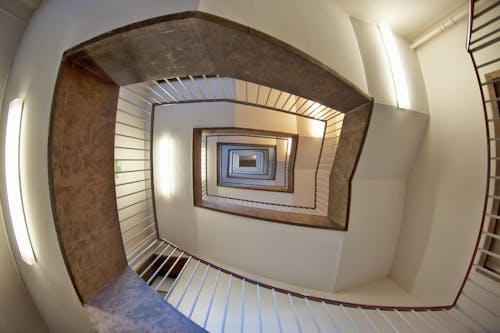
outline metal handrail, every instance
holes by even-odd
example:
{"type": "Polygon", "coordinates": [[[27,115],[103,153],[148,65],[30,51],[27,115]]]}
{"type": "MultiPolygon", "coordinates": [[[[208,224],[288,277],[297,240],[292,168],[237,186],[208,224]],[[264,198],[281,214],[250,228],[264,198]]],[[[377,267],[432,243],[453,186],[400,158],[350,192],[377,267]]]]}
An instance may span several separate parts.
{"type": "MultiPolygon", "coordinates": [[[[266,331],[263,316],[274,317],[280,332],[284,332],[281,314],[286,306],[292,311],[296,330],[307,333],[307,323],[302,322],[307,313],[310,319],[309,327],[313,327],[319,332],[323,332],[325,323],[319,319],[325,312],[332,327],[338,332],[344,332],[339,326],[339,320],[348,320],[355,331],[363,331],[360,326],[367,325],[377,332],[386,332],[380,325],[381,320],[395,332],[408,328],[417,333],[417,321],[423,326],[430,327],[432,331],[437,332],[436,327],[445,327],[453,331],[453,326],[448,320],[474,327],[482,325],[472,317],[466,321],[451,309],[464,311],[453,306],[381,306],[369,304],[361,304],[324,298],[270,285],[244,276],[214,264],[188,252],[182,250],[173,244],[161,239],[161,245],[156,246],[156,250],[164,248],[155,259],[156,265],[152,264],[142,270],[141,276],[154,268],[154,273],[148,277],[147,282],[165,299],[180,311],[203,327],[207,327],[209,317],[216,317],[221,328],[216,330],[224,333],[230,307],[233,314],[237,308],[240,312],[240,331],[243,332],[245,318],[258,318],[260,332],[266,331]],[[245,305],[246,297],[250,297],[250,284],[257,293],[257,309],[251,309],[245,305]],[[183,257],[185,260],[180,273],[169,279],[170,274],[183,257]],[[272,309],[264,310],[263,298],[273,299],[272,309]],[[233,294],[241,294],[241,303],[229,305],[233,294]],[[216,275],[212,285],[207,284],[207,276],[209,272],[216,275]],[[204,308],[206,312],[193,319],[193,312],[196,307],[200,312],[204,308]],[[276,298],[288,299],[288,305],[278,303],[276,298]],[[165,293],[162,286],[170,280],[169,290],[165,293]],[[219,294],[219,307],[214,306],[216,294],[219,294]],[[200,303],[200,294],[211,295],[200,303]],[[160,270],[169,268],[166,274],[160,276],[160,270]],[[337,307],[344,318],[339,318],[339,313],[333,313],[337,307]],[[360,315],[364,323],[355,318],[356,312],[360,315]],[[425,314],[435,319],[430,321],[422,316],[425,314]],[[160,256],[170,249],[170,254],[166,257],[160,256]],[[175,258],[175,262],[169,267],[167,263],[175,258]],[[185,298],[188,289],[192,296],[185,298]],[[235,288],[241,284],[241,293],[235,288]],[[323,313],[317,313],[319,304],[323,313]],[[297,302],[302,302],[300,309],[297,302]],[[178,285],[179,291],[174,293],[178,285]],[[271,310],[274,314],[266,312],[271,310]],[[177,253],[177,258],[172,254],[177,253]]],[[[137,270],[139,265],[135,265],[137,270]]]]}
{"type": "MultiPolygon", "coordinates": [[[[331,108],[298,96],[261,85],[235,79],[223,78],[217,75],[213,76],[202,75],[195,78],[191,76],[183,78],[178,77],[159,80],[128,86],[127,91],[132,92],[134,96],[143,101],[147,101],[153,106],[203,102],[207,103],[214,102],[227,102],[258,107],[300,116],[325,122],[325,133],[315,173],[315,198],[313,207],[302,207],[290,205],[291,210],[298,213],[317,215],[326,215],[326,207],[328,207],[328,197],[317,197],[318,187],[329,189],[329,182],[323,182],[319,181],[318,171],[330,171],[335,154],[342,127],[343,118],[344,114],[331,108]],[[257,92],[250,99],[250,91],[257,92]],[[202,84],[208,89],[201,89],[202,84]]],[[[230,198],[202,193],[202,197],[211,200],[216,199],[220,201],[238,200],[238,205],[247,205],[252,207],[256,203],[240,198],[230,198]]],[[[275,210],[280,205],[267,205],[262,201],[263,209],[275,210]]]]}
{"type": "MultiPolygon", "coordinates": [[[[490,119],[496,119],[488,116],[487,103],[483,103],[487,148],[487,180],[481,225],[474,250],[464,279],[455,298],[451,304],[439,306],[394,306],[348,302],[300,292],[283,288],[252,279],[220,266],[183,250],[172,243],[160,238],[156,232],[143,239],[130,252],[137,253],[128,263],[143,276],[154,268],[153,274],[146,279],[162,296],[191,319],[200,305],[201,293],[206,290],[208,294],[206,311],[198,322],[203,328],[207,326],[217,307],[214,301],[218,290],[225,287],[224,300],[219,313],[222,324],[220,331],[224,333],[229,316],[230,298],[238,283],[241,284],[241,303],[236,306],[241,310],[239,326],[243,333],[245,320],[250,320],[245,314],[248,310],[245,300],[250,294],[250,285],[256,288],[257,306],[254,315],[258,320],[257,328],[261,333],[265,327],[263,301],[264,296],[272,299],[272,309],[276,327],[281,332],[286,324],[282,317],[283,306],[287,306],[296,330],[304,332],[306,325],[302,319],[307,316],[310,329],[322,332],[324,327],[317,309],[321,309],[335,332],[342,332],[346,324],[352,331],[359,332],[369,329],[378,332],[384,332],[384,328],[397,332],[409,330],[417,332],[421,326],[433,332],[444,331],[455,331],[456,327],[470,331],[480,331],[491,332],[490,328],[469,311],[463,303],[464,299],[494,316],[500,318],[496,309],[491,309],[464,289],[466,285],[482,289],[500,301],[500,296],[472,276],[473,270],[499,278],[477,263],[480,254],[498,257],[498,255],[480,246],[481,239],[488,237],[498,239],[499,236],[484,229],[487,218],[496,218],[497,214],[488,211],[488,200],[499,200],[500,196],[490,193],[489,179],[497,179],[500,175],[492,174],[493,169],[490,165],[491,155],[491,142],[500,141],[495,137],[490,137],[490,119]],[[190,289],[194,291],[193,303],[185,309],[182,305],[190,289]],[[179,274],[171,278],[171,274],[182,258],[186,259],[179,274]],[[216,272],[215,280],[211,286],[205,286],[209,272],[216,272]],[[168,280],[172,283],[165,294],[162,287],[168,280]],[[278,298],[287,299],[288,303],[280,305],[278,298]],[[177,286],[181,294],[176,298],[177,286]],[[162,269],[167,269],[167,273],[162,273],[162,269]],[[162,256],[169,251],[168,257],[162,256]],[[174,263],[168,263],[175,258],[174,263]],[[203,264],[206,269],[200,269],[203,264]]],[[[225,88],[221,78],[216,76],[215,81],[218,87],[212,87],[204,74],[201,81],[190,76],[185,83],[181,78],[165,79],[164,86],[157,82],[154,86],[161,89],[155,93],[156,99],[163,96],[166,104],[191,102],[199,95],[203,98],[218,99],[220,92],[225,100],[231,96],[230,88],[236,90],[235,86],[225,88]],[[209,89],[209,93],[204,93],[200,87],[202,81],[209,89]],[[187,82],[193,85],[195,89],[191,92],[187,82]]],[[[474,1],[470,1],[470,6],[467,48],[474,66],[481,93],[482,100],[486,101],[482,88],[495,81],[485,82],[480,81],[479,69],[497,64],[498,60],[485,61],[477,66],[474,54],[498,43],[498,38],[483,48],[470,47],[476,40],[471,39],[472,34],[483,29],[473,29],[473,20],[486,15],[488,10],[483,10],[480,15],[474,15],[474,1]]],[[[305,104],[306,102],[297,97],[290,110],[298,104],[298,109],[310,116],[314,114],[333,119],[338,115],[335,110],[305,104]]],[[[270,102],[271,88],[267,93],[259,86],[258,91],[264,94],[263,99],[273,107],[285,107],[292,97],[281,94],[270,102]],[[283,97],[283,103],[277,102],[283,97]]],[[[248,83],[245,83],[245,99],[249,102],[248,83]]],[[[485,37],[479,37],[483,41],[496,36],[494,32],[485,37]]],[[[135,97],[143,101],[146,97],[135,91],[135,97]]],[[[125,232],[132,230],[135,226],[124,227],[125,232]]],[[[493,6],[489,6],[489,11],[497,7],[498,2],[493,6]]],[[[140,234],[150,227],[138,229],[140,234]]],[[[142,92],[149,87],[144,84],[142,92]]],[[[497,20],[487,19],[491,23],[497,20]]]]}

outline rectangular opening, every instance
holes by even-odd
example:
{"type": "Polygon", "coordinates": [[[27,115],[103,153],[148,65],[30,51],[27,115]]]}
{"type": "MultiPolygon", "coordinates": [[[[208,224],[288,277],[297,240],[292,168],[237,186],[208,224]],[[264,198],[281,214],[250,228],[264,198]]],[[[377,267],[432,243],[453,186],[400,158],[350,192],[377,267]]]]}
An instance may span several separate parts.
{"type": "Polygon", "coordinates": [[[256,155],[239,155],[239,166],[242,167],[256,167],[257,165],[257,160],[256,155]]]}

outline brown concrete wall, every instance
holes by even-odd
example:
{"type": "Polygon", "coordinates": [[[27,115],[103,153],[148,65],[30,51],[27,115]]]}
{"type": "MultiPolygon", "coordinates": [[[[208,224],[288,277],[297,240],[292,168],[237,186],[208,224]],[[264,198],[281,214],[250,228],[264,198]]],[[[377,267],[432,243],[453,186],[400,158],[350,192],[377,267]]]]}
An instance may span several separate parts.
{"type": "Polygon", "coordinates": [[[65,60],[61,66],[58,82],[55,91],[49,145],[49,166],[52,179],[52,196],[55,221],[62,250],[76,290],[82,302],[86,302],[99,291],[127,265],[119,227],[114,184],[114,133],[116,109],[119,87],[110,81],[97,76],[65,60]]]}
{"type": "Polygon", "coordinates": [[[369,102],[345,114],[338,146],[330,175],[330,192],[328,210],[328,217],[331,222],[342,225],[347,231],[348,225],[350,204],[351,192],[351,183],[364,143],[373,108],[373,102],[369,102]]]}
{"type": "MultiPolygon", "coordinates": [[[[69,272],[81,301],[86,302],[96,294],[127,265],[119,226],[114,185],[114,129],[119,85],[123,85],[167,77],[203,74],[219,74],[266,85],[313,100],[347,113],[332,173],[329,220],[324,216],[322,221],[309,223],[318,227],[331,227],[332,222],[344,227],[348,218],[351,179],[361,150],[371,113],[371,104],[366,96],[325,66],[294,48],[270,36],[230,21],[200,12],[190,12],[166,16],[133,24],[95,38],[66,52],[55,91],[49,145],[49,158],[54,216],[60,242],[69,272]]],[[[292,216],[284,216],[283,220],[293,220],[292,216]]]]}
{"type": "Polygon", "coordinates": [[[343,112],[347,112],[368,102],[369,98],[325,65],[297,49],[271,36],[226,19],[201,12],[186,12],[160,17],[129,25],[98,37],[67,52],[67,56],[97,73],[104,73],[119,85],[125,85],[164,78],[183,77],[188,75],[217,74],[265,85],[309,99],[331,107],[343,112]]]}

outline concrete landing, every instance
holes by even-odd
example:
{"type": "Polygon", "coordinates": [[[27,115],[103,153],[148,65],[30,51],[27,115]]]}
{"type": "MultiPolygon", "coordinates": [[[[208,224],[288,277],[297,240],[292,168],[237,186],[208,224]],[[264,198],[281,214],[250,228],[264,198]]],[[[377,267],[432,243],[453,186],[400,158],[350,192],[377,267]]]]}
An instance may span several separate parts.
{"type": "Polygon", "coordinates": [[[180,332],[184,333],[193,332],[207,332],[180,313],[153,291],[134,271],[127,267],[121,274],[109,283],[99,294],[95,296],[84,306],[94,327],[98,333],[151,333],[180,332]]]}

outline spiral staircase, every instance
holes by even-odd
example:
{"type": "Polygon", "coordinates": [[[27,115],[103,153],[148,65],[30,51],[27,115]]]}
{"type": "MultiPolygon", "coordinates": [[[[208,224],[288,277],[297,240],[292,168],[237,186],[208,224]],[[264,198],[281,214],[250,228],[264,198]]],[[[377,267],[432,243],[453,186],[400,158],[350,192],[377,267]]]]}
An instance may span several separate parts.
{"type": "MultiPolygon", "coordinates": [[[[467,48],[476,72],[479,87],[483,101],[486,137],[488,144],[488,184],[485,196],[483,218],[481,222],[481,231],[465,277],[459,292],[452,303],[435,306],[407,306],[352,303],[280,287],[253,279],[191,254],[159,236],[155,218],[151,178],[151,106],[160,103],[179,103],[172,96],[176,92],[163,90],[164,96],[153,88],[154,84],[129,86],[121,89],[115,143],[116,162],[133,159],[143,167],[117,171],[117,177],[124,173],[133,173],[134,179],[118,178],[116,187],[119,213],[124,212],[121,217],[122,234],[129,265],[153,290],[176,309],[201,327],[211,332],[443,332],[498,332],[500,328],[500,300],[499,287],[500,275],[495,268],[500,257],[495,242],[499,240],[497,222],[500,218],[500,186],[496,185],[500,177],[497,165],[500,140],[498,134],[500,119],[499,110],[500,58],[488,58],[500,44],[500,30],[497,25],[500,15],[500,3],[496,2],[485,8],[476,9],[477,1],[471,1],[470,6],[467,48]],[[141,137],[127,137],[121,131],[128,126],[141,131],[141,137]]],[[[170,79],[179,86],[169,85],[181,96],[189,96],[183,102],[217,99],[217,81],[221,81],[220,77],[195,77],[170,79]],[[195,80],[212,81],[212,97],[200,90],[195,80]],[[186,82],[197,88],[200,96],[195,98],[197,91],[190,91],[186,82]]],[[[248,95],[238,96],[235,89],[230,99],[249,103],[248,95]]],[[[317,107],[316,112],[326,114],[326,107],[317,107]]],[[[276,107],[276,103],[271,103],[270,107],[276,107]]]]}
{"type": "MultiPolygon", "coordinates": [[[[332,165],[340,148],[343,128],[354,103],[368,107],[368,122],[374,102],[362,93],[335,109],[328,98],[322,99],[320,84],[310,77],[311,94],[302,98],[300,87],[269,76],[260,81],[247,70],[242,77],[198,71],[196,75],[174,75],[159,79],[125,70],[111,79],[97,68],[111,66],[106,57],[127,61],[125,56],[99,48],[99,43],[119,33],[121,28],[77,46],[64,53],[53,101],[49,146],[49,171],[51,200],[60,250],[74,290],[98,332],[172,331],[179,332],[500,332],[500,182],[500,98],[500,2],[470,0],[467,48],[474,69],[483,106],[487,160],[487,176],[482,219],[469,222],[478,228],[477,239],[459,290],[451,302],[410,305],[406,303],[350,300],[329,292],[305,288],[238,269],[191,251],[160,230],[156,182],[159,172],[153,168],[155,144],[154,140],[155,108],[184,105],[191,103],[231,103],[325,122],[324,136],[314,178],[314,204],[310,206],[279,204],[212,194],[207,189],[206,164],[194,164],[193,179],[200,177],[199,187],[193,186],[195,206],[247,217],[349,233],[349,193],[341,223],[335,223],[330,214],[332,165]],[[80,121],[90,133],[92,143],[72,142],[71,119],[80,121]],[[81,168],[65,165],[69,150],[77,150],[82,143],[80,158],[95,158],[98,162],[90,168],[85,160],[81,168]],[[115,129],[112,135],[97,130],[90,119],[92,107],[101,111],[96,116],[104,127],[115,129]],[[114,138],[113,155],[92,150],[104,141],[110,146],[114,138]],[[96,82],[98,92],[88,87],[78,71],[96,82]],[[58,84],[68,77],[77,78],[77,87],[58,84]],[[114,100],[117,104],[103,103],[102,96],[114,100]],[[83,91],[74,101],[71,93],[77,90],[83,91]],[[77,108],[85,104],[96,104],[88,109],[77,108]]],[[[280,41],[267,36],[266,46],[281,48],[306,60],[305,64],[319,73],[331,75],[329,83],[340,89],[345,82],[313,59],[280,41]]],[[[206,19],[205,28],[210,29],[224,19],[198,12],[173,12],[173,21],[206,19]]],[[[226,23],[220,28],[261,38],[263,34],[233,22],[226,23]]],[[[201,157],[206,159],[206,146],[201,146],[201,157]]],[[[181,25],[181,33],[190,28],[189,24],[181,25]]],[[[149,21],[153,25],[163,20],[158,18],[149,21]]],[[[227,67],[228,72],[238,73],[238,69],[227,67]]],[[[203,67],[203,60],[190,65],[203,67]]],[[[116,44],[130,46],[118,38],[116,44]]],[[[178,44],[187,42],[179,37],[178,44]]]]}

